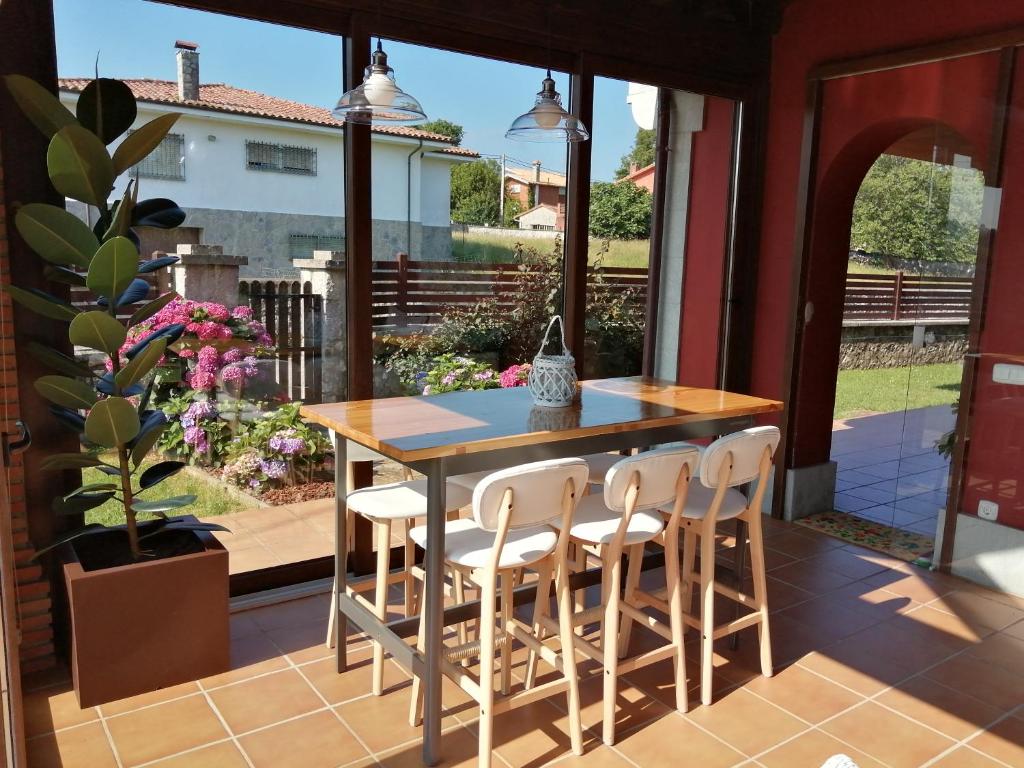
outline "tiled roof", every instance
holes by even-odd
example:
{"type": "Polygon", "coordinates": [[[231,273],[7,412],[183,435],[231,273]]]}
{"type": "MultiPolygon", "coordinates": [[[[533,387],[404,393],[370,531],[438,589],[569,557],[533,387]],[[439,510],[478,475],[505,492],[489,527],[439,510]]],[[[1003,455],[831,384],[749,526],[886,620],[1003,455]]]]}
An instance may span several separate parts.
{"type": "MultiPolygon", "coordinates": [[[[531,184],[538,183],[535,177],[535,171],[531,169],[506,168],[506,176],[526,184],[531,184]]],[[[566,176],[555,172],[541,169],[539,183],[546,186],[566,186],[567,180],[566,176]]]]}
{"type": "Polygon", "coordinates": [[[656,164],[652,163],[646,166],[638,168],[630,173],[616,180],[616,182],[633,181],[644,177],[652,173],[656,164]]]}
{"type": "MultiPolygon", "coordinates": [[[[200,100],[182,100],[178,98],[177,83],[173,81],[148,79],[124,80],[139,101],[166,104],[308,124],[339,128],[345,123],[336,119],[326,109],[220,83],[200,84],[200,100]]],[[[439,142],[450,144],[450,139],[444,135],[401,125],[388,126],[374,125],[371,132],[439,142]]],[[[59,89],[71,92],[80,92],[92,81],[86,78],[59,78],[59,89]]],[[[468,157],[479,157],[478,152],[452,145],[438,150],[443,153],[468,157]]]]}

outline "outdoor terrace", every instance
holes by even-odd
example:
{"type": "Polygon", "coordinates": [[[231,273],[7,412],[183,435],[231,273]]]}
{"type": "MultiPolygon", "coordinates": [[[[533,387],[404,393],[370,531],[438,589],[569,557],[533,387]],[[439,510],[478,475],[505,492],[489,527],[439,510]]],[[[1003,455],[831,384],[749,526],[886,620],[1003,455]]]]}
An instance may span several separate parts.
{"type": "MultiPolygon", "coordinates": [[[[495,763],[515,767],[548,765],[627,766],[818,766],[835,753],[846,753],[863,768],[926,766],[985,768],[1024,765],[1024,600],[989,591],[790,524],[764,518],[775,677],[760,677],[755,637],[746,635],[735,653],[723,642],[716,653],[715,702],[710,706],[699,705],[697,633],[688,633],[691,710],[684,716],[673,711],[672,672],[667,661],[620,678],[617,742],[613,748],[601,745],[600,671],[595,665],[581,665],[586,755],[571,756],[562,696],[541,700],[495,718],[495,763]]],[[[25,681],[29,761],[33,768],[105,768],[109,766],[274,766],[403,766],[420,764],[420,732],[407,726],[409,679],[395,663],[388,662],[383,697],[370,695],[370,645],[358,634],[348,637],[350,670],[337,676],[333,652],[324,646],[329,597],[325,594],[232,615],[232,671],[212,678],[81,711],[64,673],[50,673],[25,681]]],[[[445,682],[444,766],[472,766],[477,758],[476,707],[445,682]]],[[[520,649],[514,674],[520,682],[525,657],[520,649]]],[[[720,527],[720,545],[731,544],[729,531],[720,527]]],[[[634,651],[648,635],[634,632],[634,651]]],[[[401,610],[397,592],[392,609],[401,610]]]]}

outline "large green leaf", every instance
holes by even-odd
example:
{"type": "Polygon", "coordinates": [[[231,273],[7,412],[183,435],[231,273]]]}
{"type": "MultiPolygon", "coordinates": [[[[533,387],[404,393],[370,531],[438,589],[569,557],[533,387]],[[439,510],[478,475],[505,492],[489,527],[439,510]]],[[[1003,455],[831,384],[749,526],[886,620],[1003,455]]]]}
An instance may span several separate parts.
{"type": "Polygon", "coordinates": [[[128,236],[131,224],[135,185],[135,180],[130,180],[121,198],[115,205],[112,211],[111,222],[102,239],[106,241],[117,236],[128,236]]]}
{"type": "Polygon", "coordinates": [[[96,78],[84,89],[79,97],[76,107],[76,113],[79,123],[90,130],[102,140],[104,144],[109,144],[130,128],[137,115],[136,101],[129,87],[121,81],[108,78],[96,78]]]}
{"type": "Polygon", "coordinates": [[[79,287],[86,287],[85,274],[81,273],[69,268],[50,264],[46,264],[43,269],[43,273],[46,278],[50,280],[68,285],[79,287]]]}
{"type": "Polygon", "coordinates": [[[156,118],[137,129],[124,139],[114,152],[113,159],[113,166],[118,175],[124,172],[148,156],[161,142],[179,117],[181,113],[170,113],[156,118]]]}
{"type": "Polygon", "coordinates": [[[47,153],[47,168],[53,186],[63,195],[104,209],[115,178],[114,166],[104,144],[89,130],[77,124],[72,124],[61,129],[52,137],[47,153]]]}
{"type": "Polygon", "coordinates": [[[80,528],[68,533],[62,535],[53,541],[48,545],[38,550],[31,560],[35,560],[45,553],[64,544],[82,536],[100,533],[106,531],[107,527],[97,523],[91,523],[80,528]]]}
{"type": "Polygon", "coordinates": [[[111,355],[116,354],[126,339],[126,329],[122,324],[105,312],[96,310],[79,314],[72,322],[69,331],[69,339],[75,345],[88,347],[111,355]]]}
{"type": "Polygon", "coordinates": [[[115,377],[116,383],[122,390],[136,383],[152,370],[163,355],[167,344],[167,339],[158,339],[129,361],[118,373],[115,377]]]}
{"type": "Polygon", "coordinates": [[[179,296],[176,292],[171,291],[160,296],[145,304],[133,313],[129,320],[129,325],[135,325],[142,322],[156,314],[157,312],[179,296]]]}
{"type": "Polygon", "coordinates": [[[13,98],[27,118],[48,138],[64,127],[76,123],[75,117],[67,108],[63,106],[55,95],[28,77],[12,74],[4,78],[7,87],[13,98]]]}
{"type": "Polygon", "coordinates": [[[136,408],[127,400],[120,397],[109,397],[96,403],[91,410],[85,424],[85,435],[93,442],[108,448],[117,447],[129,442],[138,434],[140,426],[136,408]]]}
{"type": "Polygon", "coordinates": [[[51,504],[51,509],[55,515],[64,516],[82,514],[114,498],[115,492],[109,491],[104,491],[85,493],[65,499],[58,496],[54,498],[51,504]]]}
{"type": "Polygon", "coordinates": [[[191,504],[196,500],[197,496],[189,494],[152,501],[134,501],[132,507],[136,512],[157,513],[161,513],[180,508],[191,504]]]}
{"type": "Polygon", "coordinates": [[[52,369],[69,376],[90,378],[95,375],[86,363],[45,345],[33,341],[28,344],[27,349],[35,358],[52,369]]]}
{"type": "Polygon", "coordinates": [[[42,203],[30,203],[20,207],[15,218],[15,225],[26,243],[41,257],[54,264],[88,267],[93,255],[99,246],[99,242],[87,224],[62,208],[42,203]]]}
{"type": "Polygon", "coordinates": [[[139,479],[140,489],[145,490],[180,472],[185,467],[185,463],[180,461],[164,461],[153,465],[144,471],[139,479]]]}
{"type": "Polygon", "coordinates": [[[40,462],[40,468],[47,471],[54,470],[60,470],[74,468],[79,468],[96,467],[105,464],[93,454],[83,453],[56,453],[46,457],[40,462]]]}
{"type": "Polygon", "coordinates": [[[140,465],[152,448],[153,448],[168,425],[164,422],[145,432],[138,440],[133,447],[131,456],[133,464],[136,468],[140,465]]]}
{"type": "Polygon", "coordinates": [[[139,254],[134,244],[126,237],[118,236],[106,241],[96,252],[88,271],[87,286],[95,293],[113,300],[127,288],[135,277],[139,261],[139,254]]]}
{"type": "Polygon", "coordinates": [[[7,291],[11,298],[23,306],[45,317],[67,322],[75,319],[80,313],[78,309],[52,295],[36,289],[24,289],[10,285],[1,285],[0,290],[7,291]]]}
{"type": "Polygon", "coordinates": [[[98,398],[94,388],[79,379],[56,375],[45,375],[35,380],[34,386],[38,393],[55,404],[73,409],[86,409],[91,408],[98,398]]]}
{"type": "Polygon", "coordinates": [[[66,501],[77,496],[84,494],[94,493],[100,491],[116,491],[119,487],[116,483],[110,482],[100,482],[82,485],[63,497],[63,500],[66,501]]]}

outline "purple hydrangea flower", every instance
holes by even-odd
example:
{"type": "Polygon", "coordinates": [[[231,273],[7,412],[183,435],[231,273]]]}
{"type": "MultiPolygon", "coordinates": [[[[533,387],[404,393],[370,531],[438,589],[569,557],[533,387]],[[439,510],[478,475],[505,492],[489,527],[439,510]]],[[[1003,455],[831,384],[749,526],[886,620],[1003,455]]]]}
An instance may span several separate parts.
{"type": "Polygon", "coordinates": [[[272,460],[260,459],[260,468],[267,477],[273,479],[279,479],[283,477],[287,474],[287,464],[282,460],[272,460]]]}

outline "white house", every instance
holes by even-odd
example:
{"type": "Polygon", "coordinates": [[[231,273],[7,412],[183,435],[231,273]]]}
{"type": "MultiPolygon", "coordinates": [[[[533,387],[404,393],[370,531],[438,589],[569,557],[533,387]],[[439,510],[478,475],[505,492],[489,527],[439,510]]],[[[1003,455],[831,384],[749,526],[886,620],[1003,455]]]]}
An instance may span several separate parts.
{"type": "MultiPolygon", "coordinates": [[[[167,112],[183,113],[163,142],[147,159],[119,180],[114,192],[119,196],[130,177],[138,178],[140,197],[167,197],[177,202],[188,214],[182,228],[165,234],[179,241],[223,245],[225,253],[249,257],[243,275],[256,277],[294,274],[291,259],[310,255],[314,249],[344,250],[343,123],[333,118],[328,110],[222,84],[200,84],[196,45],[177,42],[178,80],[126,79],[138,102],[137,126],[167,112]]],[[[392,259],[399,250],[421,259],[450,259],[450,171],[453,164],[478,158],[477,152],[454,146],[447,137],[409,126],[372,127],[372,196],[374,259],[392,259]]],[[[59,82],[61,100],[71,109],[90,80],[64,77],[59,82]]],[[[158,242],[157,247],[173,247],[173,243],[158,242]]]]}

